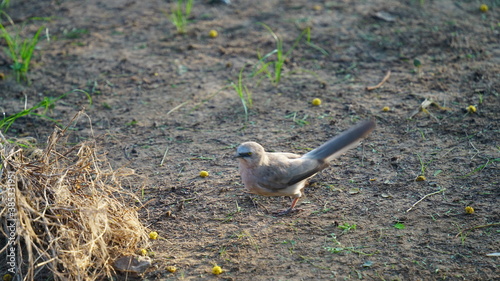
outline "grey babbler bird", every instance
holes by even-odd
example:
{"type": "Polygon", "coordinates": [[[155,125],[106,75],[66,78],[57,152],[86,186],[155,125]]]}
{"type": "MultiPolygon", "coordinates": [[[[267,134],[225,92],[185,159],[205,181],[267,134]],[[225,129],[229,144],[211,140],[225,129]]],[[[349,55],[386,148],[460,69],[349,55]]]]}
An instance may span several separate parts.
{"type": "Polygon", "coordinates": [[[245,142],[238,146],[235,157],[239,160],[239,169],[242,180],[249,193],[267,196],[290,196],[293,200],[290,208],[283,212],[279,213],[280,215],[287,214],[294,209],[299,199],[303,194],[303,190],[310,178],[320,171],[328,167],[331,161],[350,149],[358,145],[361,139],[367,136],[375,127],[375,122],[371,120],[360,122],[361,123],[335,137],[313,150],[303,155],[279,152],[266,152],[262,146],[255,142],[245,142]]]}

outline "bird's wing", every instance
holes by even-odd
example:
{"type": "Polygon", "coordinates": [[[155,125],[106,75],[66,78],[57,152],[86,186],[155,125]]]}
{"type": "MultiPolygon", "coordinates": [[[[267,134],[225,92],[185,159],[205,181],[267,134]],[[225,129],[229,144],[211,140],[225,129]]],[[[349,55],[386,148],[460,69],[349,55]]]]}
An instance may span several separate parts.
{"type": "Polygon", "coordinates": [[[306,159],[302,158],[298,155],[286,153],[273,153],[269,155],[269,165],[264,165],[260,167],[258,173],[259,175],[258,184],[266,189],[275,190],[287,189],[288,187],[308,178],[312,176],[329,165],[323,161],[314,159],[306,159]]]}
{"type": "Polygon", "coordinates": [[[293,176],[289,180],[287,184],[292,185],[304,180],[314,175],[318,172],[324,169],[330,165],[323,160],[313,159],[301,158],[296,160],[297,164],[293,165],[292,169],[289,169],[290,173],[293,176]]]}
{"type": "Polygon", "coordinates": [[[360,122],[360,123],[350,129],[331,139],[317,148],[307,153],[302,157],[306,158],[315,159],[320,159],[329,162],[344,153],[348,150],[353,148],[359,145],[360,140],[367,136],[375,127],[375,122],[371,120],[360,122]]]}

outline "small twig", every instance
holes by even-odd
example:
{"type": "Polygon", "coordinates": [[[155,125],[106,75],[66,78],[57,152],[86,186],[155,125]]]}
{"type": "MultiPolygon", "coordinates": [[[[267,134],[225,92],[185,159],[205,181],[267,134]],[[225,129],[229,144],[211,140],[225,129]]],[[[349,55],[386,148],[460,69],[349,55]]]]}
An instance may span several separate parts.
{"type": "Polygon", "coordinates": [[[445,156],[456,148],[456,147],[449,149],[446,153],[441,156],[441,158],[445,159],[444,158],[444,156],[445,156]]]}
{"type": "Polygon", "coordinates": [[[33,175],[47,177],[59,177],[64,175],[66,173],[50,174],[51,175],[48,174],[33,172],[32,173],[33,175]]]}
{"type": "Polygon", "coordinates": [[[479,150],[475,147],[471,141],[469,139],[469,143],[476,152],[472,157],[471,160],[475,158],[475,155],[476,157],[479,153],[479,150]]]}
{"type": "Polygon", "coordinates": [[[7,143],[7,140],[1,132],[0,130],[0,137],[3,142],[7,143]]]}
{"type": "Polygon", "coordinates": [[[462,233],[473,230],[481,228],[495,226],[500,225],[500,222],[495,222],[497,223],[491,223],[489,224],[476,226],[465,229],[459,232],[455,237],[456,238],[462,234],[462,233]]]}
{"type": "Polygon", "coordinates": [[[426,195],[416,202],[407,210],[405,211],[407,212],[411,211],[415,206],[425,199],[430,196],[435,195],[439,193],[443,192],[447,189],[445,188],[444,188],[440,190],[432,193],[430,193],[426,195]]]}
{"type": "Polygon", "coordinates": [[[179,109],[183,106],[187,104],[189,102],[187,101],[184,102],[178,105],[166,113],[166,117],[167,116],[173,112],[179,109]]]}
{"type": "Polygon", "coordinates": [[[370,91],[381,87],[390,77],[391,73],[390,69],[380,83],[374,86],[369,86],[365,89],[369,91],[370,91]]]}
{"type": "Polygon", "coordinates": [[[163,164],[166,158],[169,148],[168,145],[165,151],[162,159],[160,163],[160,166],[163,166],[163,164]]]}

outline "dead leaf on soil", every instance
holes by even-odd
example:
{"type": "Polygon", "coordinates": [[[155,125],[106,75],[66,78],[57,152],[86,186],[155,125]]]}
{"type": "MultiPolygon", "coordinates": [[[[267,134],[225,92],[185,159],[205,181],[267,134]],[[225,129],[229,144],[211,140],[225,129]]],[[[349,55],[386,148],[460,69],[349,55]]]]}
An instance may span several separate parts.
{"type": "Polygon", "coordinates": [[[350,188],[349,190],[349,194],[358,194],[360,191],[360,189],[358,188],[350,188]]]}
{"type": "Polygon", "coordinates": [[[392,198],[392,195],[386,193],[382,193],[381,196],[383,198],[392,198]]]}
{"type": "Polygon", "coordinates": [[[383,11],[379,11],[373,15],[374,18],[382,20],[388,22],[395,22],[397,17],[387,12],[383,11]]]}

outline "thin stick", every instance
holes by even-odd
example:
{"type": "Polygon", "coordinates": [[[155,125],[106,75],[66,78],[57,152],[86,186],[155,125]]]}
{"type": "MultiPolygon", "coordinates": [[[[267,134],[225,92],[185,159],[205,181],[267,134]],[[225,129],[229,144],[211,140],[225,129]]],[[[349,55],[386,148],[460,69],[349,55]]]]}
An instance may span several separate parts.
{"type": "Polygon", "coordinates": [[[160,166],[163,166],[163,164],[169,149],[168,145],[165,151],[162,159],[160,163],[160,166]]]}
{"type": "Polygon", "coordinates": [[[455,238],[459,236],[463,233],[467,231],[475,230],[475,229],[487,227],[500,225],[500,222],[495,222],[497,223],[491,223],[489,224],[476,226],[465,229],[459,232],[455,237],[455,238]]]}
{"type": "Polygon", "coordinates": [[[430,193],[426,195],[416,202],[407,210],[405,211],[407,212],[411,211],[415,206],[425,199],[430,196],[435,195],[439,193],[443,192],[447,189],[445,188],[444,188],[440,190],[432,193],[430,193]]]}
{"type": "Polygon", "coordinates": [[[475,147],[471,141],[469,139],[469,143],[473,148],[476,152],[472,157],[471,160],[476,156],[479,154],[479,150],[475,147]]]}
{"type": "Polygon", "coordinates": [[[379,88],[390,78],[391,73],[390,69],[380,83],[374,86],[368,86],[366,89],[369,91],[379,88]]]}
{"type": "Polygon", "coordinates": [[[0,130],[0,137],[4,143],[5,141],[6,145],[8,143],[7,140],[1,132],[0,130]]]}
{"type": "Polygon", "coordinates": [[[188,101],[186,101],[178,105],[166,113],[166,117],[167,116],[173,112],[177,110],[188,103],[188,101]]]}

